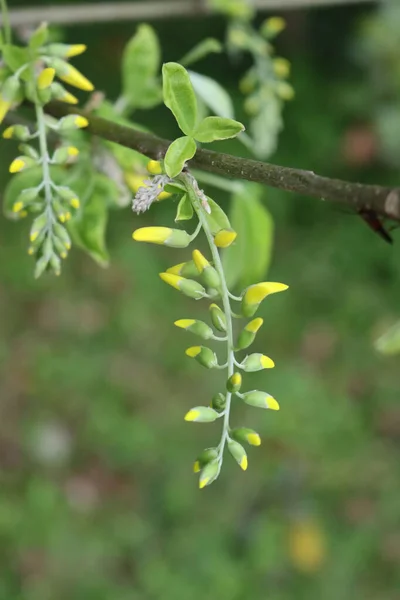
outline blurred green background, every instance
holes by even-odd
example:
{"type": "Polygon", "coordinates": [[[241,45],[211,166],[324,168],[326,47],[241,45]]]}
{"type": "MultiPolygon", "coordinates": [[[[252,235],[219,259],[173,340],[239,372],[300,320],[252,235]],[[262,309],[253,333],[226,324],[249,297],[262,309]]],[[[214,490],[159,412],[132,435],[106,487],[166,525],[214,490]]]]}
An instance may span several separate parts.
{"type": "MultiPolygon", "coordinates": [[[[172,327],[174,319],[206,315],[206,307],[186,299],[162,283],[157,273],[186,258],[189,252],[137,244],[131,241],[132,229],[146,224],[169,225],[174,215],[167,201],[139,218],[128,209],[113,213],[107,237],[113,264],[105,271],[76,249],[65,264],[61,278],[32,279],[33,261],[26,253],[28,224],[0,221],[0,600],[205,600],[293,600],[394,600],[400,598],[399,358],[383,358],[374,351],[373,340],[399,317],[400,280],[398,243],[388,246],[355,215],[344,214],[329,204],[265,188],[264,200],[277,224],[274,254],[268,279],[288,283],[291,290],[266,301],[259,312],[266,322],[257,337],[257,351],[265,350],[278,364],[271,373],[251,376],[253,385],[274,394],[282,408],[277,414],[234,405],[232,423],[253,427],[262,435],[262,447],[249,450],[249,470],[243,474],[227,454],[219,481],[200,492],[191,469],[197,452],[219,440],[220,424],[202,426],[184,423],[183,416],[190,407],[207,403],[221,380],[183,356],[190,338],[172,327]]],[[[278,53],[291,60],[296,98],[285,108],[285,129],[272,162],[311,169],[325,175],[390,185],[399,183],[400,43],[392,18],[384,21],[374,5],[286,13],[288,28],[278,39],[278,53]]],[[[65,41],[88,43],[89,49],[75,64],[112,98],[118,96],[120,52],[136,27],[135,23],[65,28],[65,41]]],[[[207,34],[224,39],[224,18],[154,21],[163,46],[163,60],[176,60],[207,34]]],[[[206,59],[195,68],[220,80],[241,107],[237,83],[248,63],[232,64],[222,55],[206,59]]],[[[163,136],[176,135],[170,112],[162,108],[134,116],[163,136]]],[[[7,167],[13,155],[9,145],[0,143],[2,188],[8,177],[7,167]]],[[[235,142],[219,147],[245,155],[244,149],[235,142]]],[[[229,198],[218,194],[225,207],[229,198]]]]}

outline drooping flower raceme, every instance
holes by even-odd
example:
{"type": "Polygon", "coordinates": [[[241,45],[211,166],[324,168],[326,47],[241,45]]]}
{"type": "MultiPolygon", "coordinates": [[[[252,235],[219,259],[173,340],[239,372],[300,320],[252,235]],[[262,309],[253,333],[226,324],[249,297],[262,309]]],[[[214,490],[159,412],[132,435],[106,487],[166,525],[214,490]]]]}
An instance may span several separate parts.
{"type": "MultiPolygon", "coordinates": [[[[193,249],[191,260],[173,266],[159,275],[163,281],[190,298],[209,301],[210,324],[189,316],[175,321],[175,326],[200,338],[200,343],[187,347],[186,356],[208,369],[220,369],[225,371],[225,383],[221,382],[221,388],[206,405],[193,407],[184,415],[187,422],[206,423],[222,419],[222,437],[215,447],[205,449],[197,458],[194,464],[194,472],[199,474],[199,487],[202,488],[214,482],[220,473],[225,447],[243,470],[247,470],[248,460],[244,445],[259,446],[262,440],[257,432],[247,427],[231,427],[230,418],[232,400],[242,401],[250,406],[279,411],[278,401],[267,393],[259,390],[243,391],[243,374],[275,367],[272,358],[260,353],[251,353],[240,360],[236,354],[251,346],[264,320],[258,317],[252,318],[234,337],[231,302],[233,297],[239,303],[242,318],[253,317],[263,300],[272,294],[286,290],[288,286],[282,283],[264,282],[250,286],[238,297],[232,296],[227,287],[219,249],[226,247],[236,239],[235,232],[230,229],[228,218],[211,198],[207,198],[207,204],[210,208],[210,213],[204,206],[203,193],[191,174],[186,171],[177,177],[173,182],[177,189],[181,189],[181,202],[189,203],[200,224],[192,234],[180,229],[165,227],[142,227],[133,232],[134,241],[153,243],[176,248],[185,248],[192,244],[202,228],[209,244],[210,258],[205,257],[198,249],[193,249]],[[215,351],[203,342],[213,342],[224,349],[222,353],[215,351]]],[[[153,189],[154,200],[158,191],[156,184],[147,183],[147,190],[153,189]]],[[[134,204],[140,213],[141,204],[134,204]]],[[[178,208],[177,219],[182,210],[178,208]]]]}
{"type": "Polygon", "coordinates": [[[35,276],[39,277],[45,270],[51,270],[57,275],[61,274],[61,258],[66,258],[72,242],[64,224],[77,215],[80,208],[80,200],[72,188],[57,181],[66,177],[55,177],[62,167],[76,161],[79,154],[78,148],[66,139],[72,131],[87,127],[88,121],[84,116],[71,114],[58,121],[45,116],[43,106],[53,99],[75,105],[78,99],[66,89],[60,81],[85,91],[93,91],[93,85],[85,76],[69,63],[68,59],[84,52],[86,45],[49,44],[47,25],[42,25],[32,34],[27,48],[21,48],[10,44],[5,48],[2,58],[5,66],[0,69],[0,124],[10,108],[19,104],[26,98],[34,104],[36,116],[36,129],[32,132],[25,126],[17,124],[6,128],[3,132],[3,138],[20,140],[20,154],[9,165],[9,173],[18,174],[19,183],[14,187],[20,191],[12,198],[12,205],[7,208],[16,220],[30,214],[35,215],[30,232],[30,245],[27,252],[36,258],[35,276]],[[51,154],[46,137],[50,130],[56,131],[61,142],[51,154]],[[29,143],[37,140],[38,149],[29,143]]]}

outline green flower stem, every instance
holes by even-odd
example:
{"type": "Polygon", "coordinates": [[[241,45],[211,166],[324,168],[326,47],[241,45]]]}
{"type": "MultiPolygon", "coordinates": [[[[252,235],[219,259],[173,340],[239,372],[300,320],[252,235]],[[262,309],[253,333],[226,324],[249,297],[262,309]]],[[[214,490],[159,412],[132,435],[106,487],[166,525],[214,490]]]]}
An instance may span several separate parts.
{"type": "Polygon", "coordinates": [[[47,144],[46,126],[44,116],[43,106],[37,101],[35,105],[36,118],[39,136],[39,142],[41,158],[41,162],[43,177],[43,183],[45,200],[46,228],[49,236],[51,232],[53,224],[55,220],[52,208],[52,184],[49,165],[50,165],[50,161],[47,144]]]}
{"type": "MultiPolygon", "coordinates": [[[[208,242],[212,256],[214,266],[220,278],[221,284],[221,297],[226,320],[227,363],[223,366],[227,369],[227,380],[234,372],[234,366],[235,362],[234,351],[233,331],[229,293],[221,260],[218,249],[215,244],[213,236],[209,227],[204,209],[201,204],[201,199],[197,197],[192,185],[191,178],[187,175],[182,176],[188,194],[208,242]]],[[[220,442],[218,446],[218,450],[219,472],[222,464],[225,445],[229,438],[229,421],[232,393],[226,392],[226,406],[224,411],[223,428],[220,442]]]]}
{"type": "Polygon", "coordinates": [[[10,24],[8,11],[7,2],[6,0],[0,0],[0,4],[2,16],[4,35],[4,39],[6,43],[7,44],[11,44],[12,40],[11,28],[10,24]]]}

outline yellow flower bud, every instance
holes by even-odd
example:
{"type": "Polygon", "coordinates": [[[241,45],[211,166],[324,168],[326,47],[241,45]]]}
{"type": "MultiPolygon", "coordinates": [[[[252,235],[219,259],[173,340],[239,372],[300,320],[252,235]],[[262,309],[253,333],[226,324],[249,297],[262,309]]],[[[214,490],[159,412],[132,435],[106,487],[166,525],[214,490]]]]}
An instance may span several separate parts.
{"type": "Polygon", "coordinates": [[[270,395],[266,393],[261,391],[253,390],[245,393],[240,396],[246,404],[254,407],[259,408],[269,409],[277,411],[280,409],[279,405],[275,398],[270,395]]]}
{"type": "Polygon", "coordinates": [[[286,290],[289,287],[285,284],[273,282],[264,282],[255,284],[247,288],[242,299],[242,314],[247,317],[253,316],[257,310],[260,304],[268,295],[286,290]]]}
{"type": "Polygon", "coordinates": [[[273,60],[273,68],[276,75],[281,78],[287,78],[290,74],[291,67],[290,63],[287,59],[279,57],[273,60]]]}
{"type": "Polygon", "coordinates": [[[198,406],[192,409],[186,413],[185,418],[184,416],[185,421],[192,422],[212,422],[216,420],[220,415],[216,411],[209,407],[198,406]]]}
{"type": "Polygon", "coordinates": [[[262,354],[259,353],[255,353],[248,356],[242,361],[241,365],[243,369],[247,372],[253,372],[261,370],[270,368],[274,368],[275,365],[272,359],[262,354]]]}
{"type": "Polygon", "coordinates": [[[71,65],[63,61],[59,60],[60,61],[55,62],[55,66],[58,77],[63,81],[81,90],[90,92],[94,90],[94,85],[81,73],[77,69],[71,65]],[[61,63],[63,63],[61,67],[61,63]]]}
{"type": "Polygon", "coordinates": [[[233,457],[242,469],[245,470],[247,469],[248,463],[247,455],[243,447],[237,442],[231,439],[228,442],[228,447],[229,451],[233,457]]]}
{"type": "Polygon", "coordinates": [[[206,291],[204,287],[196,281],[184,278],[180,276],[169,273],[160,273],[160,278],[165,282],[184,294],[197,300],[204,297],[206,295],[206,291]]]}
{"type": "Polygon", "coordinates": [[[132,236],[135,241],[146,242],[178,248],[183,248],[188,246],[191,240],[190,236],[186,231],[182,230],[173,229],[165,227],[146,227],[137,229],[133,232],[132,236]]]}

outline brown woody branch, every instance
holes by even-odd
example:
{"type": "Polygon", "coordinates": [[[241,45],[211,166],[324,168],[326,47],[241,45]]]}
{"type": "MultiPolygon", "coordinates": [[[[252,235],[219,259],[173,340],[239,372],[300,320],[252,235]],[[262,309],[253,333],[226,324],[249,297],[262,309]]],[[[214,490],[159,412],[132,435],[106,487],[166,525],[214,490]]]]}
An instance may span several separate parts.
{"type": "MultiPolygon", "coordinates": [[[[217,174],[233,179],[244,179],[291,192],[349,206],[356,211],[368,209],[373,210],[382,217],[400,222],[400,188],[393,188],[376,185],[368,185],[324,177],[309,171],[286,167],[250,159],[246,159],[205,149],[198,149],[195,156],[190,162],[191,167],[217,174]]],[[[158,160],[164,156],[170,142],[148,133],[144,133],[130,127],[123,126],[59,102],[53,102],[46,106],[46,112],[58,118],[71,113],[84,115],[89,121],[88,131],[94,135],[137,151],[150,158],[158,160]]]]}
{"type": "MultiPolygon", "coordinates": [[[[190,16],[208,15],[213,12],[205,0],[145,0],[136,2],[101,2],[94,4],[84,4],[24,7],[12,9],[10,13],[10,22],[13,27],[35,26],[43,21],[47,21],[53,24],[70,25],[86,23],[121,21],[127,20],[138,21],[145,19],[157,19],[180,18],[190,16]]],[[[377,1],[375,0],[254,0],[255,9],[262,10],[284,11],[294,9],[325,7],[337,5],[351,5],[377,1]]]]}

